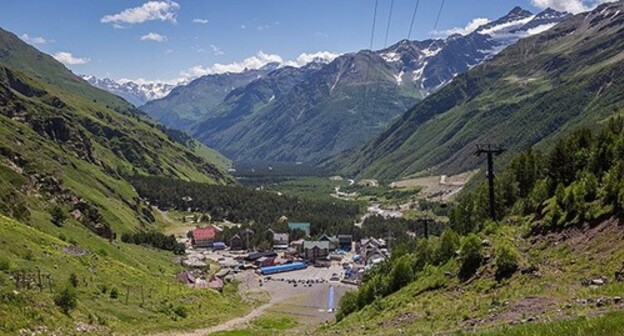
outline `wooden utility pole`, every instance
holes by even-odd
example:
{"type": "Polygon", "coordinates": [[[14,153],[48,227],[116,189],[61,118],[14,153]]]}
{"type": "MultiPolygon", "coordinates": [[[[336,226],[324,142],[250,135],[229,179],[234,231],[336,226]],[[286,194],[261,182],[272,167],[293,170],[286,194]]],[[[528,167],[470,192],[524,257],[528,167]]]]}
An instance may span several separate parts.
{"type": "Polygon", "coordinates": [[[435,223],[435,219],[428,217],[425,217],[417,219],[417,223],[418,222],[424,225],[424,238],[427,239],[428,239],[429,235],[429,224],[431,223],[435,223]]]}
{"type": "Polygon", "coordinates": [[[489,207],[490,217],[492,220],[496,220],[495,201],[494,178],[495,180],[494,167],[493,160],[494,156],[498,156],[506,150],[500,146],[496,145],[488,144],[477,145],[477,150],[475,153],[476,156],[480,156],[482,154],[487,154],[487,159],[488,169],[487,174],[489,190],[489,207]]]}

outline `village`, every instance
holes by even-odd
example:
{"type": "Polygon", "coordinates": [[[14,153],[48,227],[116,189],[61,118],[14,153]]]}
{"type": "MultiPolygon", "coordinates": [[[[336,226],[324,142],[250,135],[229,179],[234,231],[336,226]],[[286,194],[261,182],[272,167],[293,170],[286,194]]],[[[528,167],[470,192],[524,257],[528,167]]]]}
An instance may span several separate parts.
{"type": "Polygon", "coordinates": [[[198,226],[189,232],[187,237],[179,237],[178,240],[186,244],[186,255],[176,260],[186,269],[177,275],[177,279],[187,286],[198,289],[210,289],[221,291],[226,283],[237,282],[241,293],[251,291],[265,291],[271,296],[270,304],[277,304],[287,311],[294,310],[308,322],[314,323],[332,320],[336,304],[344,293],[355,288],[362,282],[365,273],[375,265],[389,258],[389,252],[385,240],[373,237],[354,241],[351,235],[340,235],[332,236],[325,234],[315,237],[310,236],[310,222],[287,222],[290,233],[269,231],[261,233],[256,233],[248,229],[241,230],[227,241],[223,241],[222,228],[217,225],[198,226]],[[254,234],[260,234],[271,238],[272,246],[267,249],[257,249],[249,243],[254,234]],[[291,240],[291,233],[304,238],[291,240]]]}

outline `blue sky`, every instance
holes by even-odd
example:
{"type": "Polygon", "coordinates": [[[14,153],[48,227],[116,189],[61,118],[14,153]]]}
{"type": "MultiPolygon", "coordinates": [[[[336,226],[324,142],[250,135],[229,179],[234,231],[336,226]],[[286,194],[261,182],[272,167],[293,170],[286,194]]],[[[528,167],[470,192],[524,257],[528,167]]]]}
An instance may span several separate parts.
{"type": "MultiPolygon", "coordinates": [[[[123,0],[66,0],[60,1],[38,0],[0,0],[0,27],[14,33],[41,50],[55,56],[76,73],[96,75],[100,77],[175,81],[177,79],[251,66],[271,60],[294,61],[303,53],[310,54],[319,52],[342,53],[369,48],[374,4],[376,0],[195,0],[157,1],[123,0]]],[[[516,5],[535,12],[548,6],[577,11],[591,5],[580,0],[446,0],[437,31],[466,27],[474,19],[495,19],[505,14],[516,5]]],[[[407,37],[413,10],[416,0],[395,0],[390,25],[388,45],[407,37]]],[[[430,37],[442,0],[421,0],[411,39],[425,39],[430,37]]],[[[383,48],[391,0],[379,0],[374,49],[383,48]]],[[[300,57],[299,62],[305,61],[306,57],[300,57]]]]}

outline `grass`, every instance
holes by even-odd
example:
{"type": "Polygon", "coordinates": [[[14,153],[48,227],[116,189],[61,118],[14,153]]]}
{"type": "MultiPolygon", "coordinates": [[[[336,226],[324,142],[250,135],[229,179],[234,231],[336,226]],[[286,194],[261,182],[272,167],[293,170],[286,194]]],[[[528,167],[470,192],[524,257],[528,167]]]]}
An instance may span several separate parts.
{"type": "Polygon", "coordinates": [[[513,336],[559,336],[563,335],[574,336],[599,335],[603,336],[624,334],[624,312],[612,312],[602,316],[590,318],[583,316],[569,320],[546,323],[529,324],[525,325],[506,327],[496,330],[477,333],[474,335],[485,336],[494,336],[498,335],[513,336]]]}
{"type": "Polygon", "coordinates": [[[140,246],[118,243],[110,244],[105,240],[95,237],[81,227],[70,224],[60,229],[58,235],[52,235],[0,215],[0,237],[3,259],[9,260],[9,270],[4,267],[0,271],[0,335],[14,335],[21,329],[31,329],[37,326],[45,326],[50,330],[60,329],[64,335],[73,332],[74,322],[87,323],[103,334],[114,332],[125,334],[136,334],[157,332],[169,330],[190,330],[216,324],[247,313],[255,305],[265,302],[266,298],[259,297],[244,301],[238,296],[235,284],[227,285],[222,293],[209,290],[196,290],[180,285],[173,276],[182,269],[172,262],[174,255],[140,246]],[[54,295],[65,287],[71,274],[75,274],[79,280],[76,290],[78,294],[78,307],[66,316],[53,302],[54,295]],[[28,289],[23,287],[17,288],[13,277],[23,271],[33,274],[33,286],[28,289]],[[77,247],[86,251],[86,255],[73,255],[64,251],[72,245],[66,241],[74,241],[77,247]],[[38,287],[37,269],[42,275],[43,290],[38,287]],[[119,298],[113,299],[110,294],[113,288],[117,289],[119,298]],[[48,273],[51,277],[51,283],[47,279],[48,273]]]}
{"type": "Polygon", "coordinates": [[[346,334],[379,334],[388,335],[411,334],[432,334],[440,332],[466,332],[474,330],[486,335],[618,335],[624,328],[624,316],[621,312],[608,314],[604,317],[581,318],[580,316],[597,316],[619,308],[612,304],[597,309],[596,304],[580,304],[575,301],[580,298],[596,300],[601,297],[621,296],[624,291],[624,284],[609,281],[606,285],[593,289],[581,285],[581,280],[606,275],[611,279],[614,270],[618,269],[624,257],[619,226],[616,222],[606,222],[600,226],[566,238],[559,234],[540,238],[535,241],[523,238],[524,227],[504,225],[488,227],[480,238],[489,240],[494,244],[484,252],[493,255],[491,259],[479,269],[478,276],[467,282],[461,282],[456,276],[460,266],[455,259],[440,267],[430,267],[418,274],[415,281],[397,292],[376,302],[332,325],[320,327],[317,331],[317,335],[330,335],[336,332],[346,334]],[[504,243],[515,245],[520,253],[520,268],[526,270],[531,263],[537,266],[540,275],[516,272],[511,278],[496,280],[494,260],[497,246],[504,243]],[[530,317],[536,317],[540,323],[529,323],[504,329],[511,322],[518,323],[530,317]],[[450,272],[453,276],[446,276],[444,272],[450,272]]]}
{"type": "Polygon", "coordinates": [[[270,336],[291,334],[294,332],[293,329],[299,326],[299,324],[294,317],[276,313],[267,313],[251,321],[248,328],[219,332],[211,334],[217,336],[270,336]]]}

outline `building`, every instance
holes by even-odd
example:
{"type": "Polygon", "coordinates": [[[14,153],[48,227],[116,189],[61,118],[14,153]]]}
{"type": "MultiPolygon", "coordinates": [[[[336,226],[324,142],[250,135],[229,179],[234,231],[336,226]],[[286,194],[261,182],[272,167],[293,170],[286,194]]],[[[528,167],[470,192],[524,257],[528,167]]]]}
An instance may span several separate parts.
{"type": "Polygon", "coordinates": [[[308,237],[310,236],[310,223],[308,222],[289,222],[288,225],[289,230],[301,230],[305,232],[305,236],[308,237]]]}
{"type": "Polygon", "coordinates": [[[277,273],[284,272],[299,270],[307,268],[307,264],[300,262],[294,262],[292,263],[275,266],[265,267],[259,269],[260,274],[265,275],[277,273]]]}
{"type": "Polygon", "coordinates": [[[255,261],[255,265],[259,267],[265,267],[274,266],[275,264],[275,258],[273,257],[260,257],[255,261]]]}
{"type": "Polygon", "coordinates": [[[298,239],[300,240],[296,240],[289,243],[290,247],[294,249],[297,254],[299,254],[303,253],[303,246],[305,241],[302,239],[298,239]]]}
{"type": "Polygon", "coordinates": [[[273,236],[273,248],[276,249],[287,249],[289,246],[289,234],[287,233],[274,233],[273,236]]]}
{"type": "Polygon", "coordinates": [[[305,260],[315,260],[319,258],[326,258],[329,254],[329,241],[305,241],[303,245],[303,252],[305,260]]]}
{"type": "Polygon", "coordinates": [[[272,251],[267,251],[263,252],[251,253],[244,258],[244,260],[250,262],[254,262],[263,257],[268,257],[273,258],[277,257],[277,253],[276,253],[272,251]]]}
{"type": "Polygon", "coordinates": [[[216,229],[212,226],[207,227],[198,227],[193,231],[192,236],[192,246],[199,248],[211,248],[216,236],[216,229]]]}
{"type": "Polygon", "coordinates": [[[326,234],[322,234],[319,238],[318,241],[327,241],[329,244],[329,249],[330,251],[334,251],[338,249],[339,247],[339,242],[338,238],[334,236],[330,236],[326,234]]]}
{"type": "Polygon", "coordinates": [[[350,252],[352,249],[352,236],[350,235],[338,235],[339,249],[346,252],[350,252]]]}
{"type": "Polygon", "coordinates": [[[243,248],[243,243],[241,237],[238,235],[234,235],[230,240],[230,250],[235,251],[242,250],[243,248]]]}

